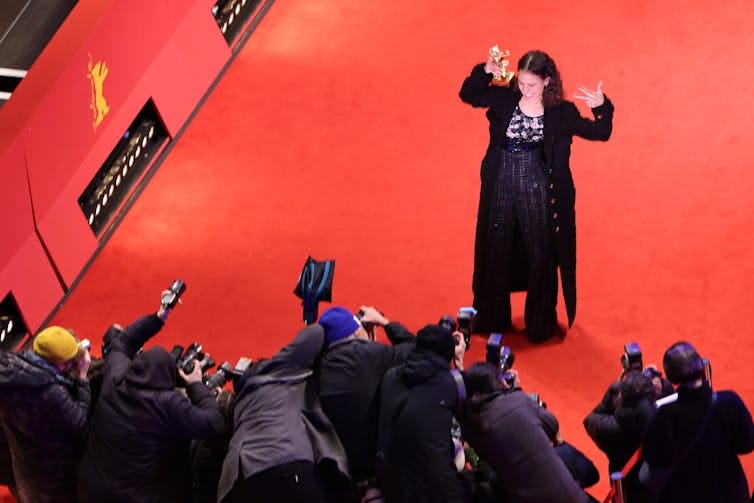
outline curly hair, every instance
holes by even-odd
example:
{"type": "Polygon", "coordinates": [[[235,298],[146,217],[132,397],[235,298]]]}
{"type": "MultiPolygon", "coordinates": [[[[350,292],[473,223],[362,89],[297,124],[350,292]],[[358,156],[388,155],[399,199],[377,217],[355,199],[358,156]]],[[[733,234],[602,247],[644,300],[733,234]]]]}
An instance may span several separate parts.
{"type": "MultiPolygon", "coordinates": [[[[563,87],[561,77],[554,60],[548,55],[542,51],[534,50],[526,53],[520,58],[517,68],[518,72],[525,71],[532,73],[543,79],[550,79],[542,94],[543,104],[545,108],[560,104],[563,100],[563,87]]],[[[517,73],[511,84],[511,88],[517,88],[518,84],[517,73]]]]}

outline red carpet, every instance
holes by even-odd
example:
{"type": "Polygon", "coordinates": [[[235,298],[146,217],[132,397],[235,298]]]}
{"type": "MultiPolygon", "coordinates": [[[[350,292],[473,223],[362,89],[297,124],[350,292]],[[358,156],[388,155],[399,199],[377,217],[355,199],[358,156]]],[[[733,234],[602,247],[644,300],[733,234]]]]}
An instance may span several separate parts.
{"type": "MultiPolygon", "coordinates": [[[[494,43],[510,49],[514,61],[527,49],[540,48],[555,57],[570,97],[580,83],[594,88],[600,79],[616,107],[614,137],[606,144],[575,141],[571,161],[577,188],[579,309],[576,322],[564,341],[531,347],[520,334],[508,336],[525,389],[538,392],[561,421],[562,435],[594,459],[604,480],[591,492],[600,499],[607,493],[607,460],[585,434],[581,422],[619,372],[623,343],[638,340],[648,362],[660,363],[664,349],[678,339],[689,339],[713,362],[715,387],[736,389],[753,410],[754,402],[751,290],[754,263],[749,232],[753,225],[754,147],[744,111],[753,110],[751,55],[754,51],[754,25],[749,0],[685,4],[682,10],[671,0],[612,3],[594,1],[527,4],[484,0],[466,4],[423,0],[342,2],[278,0],[54,321],[97,341],[111,322],[125,323],[157,307],[159,292],[178,276],[189,284],[184,301],[155,342],[167,346],[199,340],[217,360],[270,356],[301,327],[301,309],[292,292],[306,256],[337,259],[333,301],[351,308],[370,303],[414,330],[471,302],[470,285],[480,162],[488,139],[484,114],[461,103],[456,94],[464,77],[494,43]]],[[[474,338],[468,362],[483,358],[484,338],[474,338]]],[[[522,325],[523,297],[515,297],[514,324],[522,325]]],[[[754,482],[754,457],[743,457],[750,481],[754,482]]]]}

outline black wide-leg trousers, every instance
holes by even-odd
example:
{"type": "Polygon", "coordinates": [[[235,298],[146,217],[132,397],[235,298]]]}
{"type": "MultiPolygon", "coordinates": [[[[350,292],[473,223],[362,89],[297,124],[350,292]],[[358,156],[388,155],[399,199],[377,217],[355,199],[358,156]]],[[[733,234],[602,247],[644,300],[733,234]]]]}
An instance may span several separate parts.
{"type": "Polygon", "coordinates": [[[510,325],[511,312],[510,297],[514,249],[518,248],[513,239],[521,239],[528,262],[527,279],[527,292],[524,317],[529,340],[536,342],[550,338],[556,331],[557,273],[552,240],[549,227],[547,178],[544,172],[544,162],[541,149],[531,151],[511,152],[503,150],[491,196],[485,241],[487,249],[483,251],[485,274],[477,280],[483,283],[478,290],[484,292],[484,298],[475,298],[480,320],[495,320],[491,323],[502,329],[510,325]]]}

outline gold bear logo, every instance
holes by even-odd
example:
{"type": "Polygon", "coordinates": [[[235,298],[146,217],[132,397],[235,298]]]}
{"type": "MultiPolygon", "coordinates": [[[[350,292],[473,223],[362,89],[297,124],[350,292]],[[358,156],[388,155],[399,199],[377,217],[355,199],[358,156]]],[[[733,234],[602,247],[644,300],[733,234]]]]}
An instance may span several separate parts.
{"type": "Polygon", "coordinates": [[[91,54],[89,54],[88,70],[87,77],[90,81],[91,87],[91,99],[89,107],[93,114],[93,130],[96,132],[97,127],[101,124],[105,116],[109,113],[110,109],[103,94],[103,90],[104,80],[108,77],[109,69],[104,61],[99,61],[94,65],[91,54]]]}

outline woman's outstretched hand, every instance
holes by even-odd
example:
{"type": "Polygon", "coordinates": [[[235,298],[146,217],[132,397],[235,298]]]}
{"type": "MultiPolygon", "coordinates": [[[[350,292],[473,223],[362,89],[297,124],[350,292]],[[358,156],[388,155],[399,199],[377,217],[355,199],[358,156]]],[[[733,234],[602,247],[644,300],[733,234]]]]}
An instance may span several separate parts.
{"type": "Polygon", "coordinates": [[[582,100],[591,108],[595,108],[601,106],[604,102],[604,96],[602,90],[603,81],[599,81],[598,85],[596,90],[592,90],[583,86],[578,87],[579,92],[574,95],[574,98],[582,100]]]}

